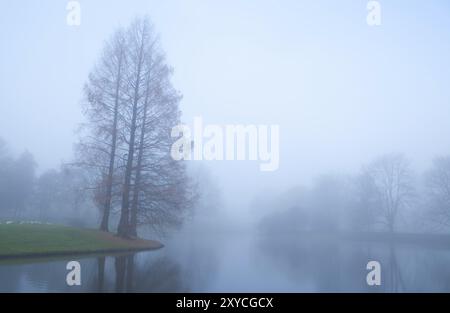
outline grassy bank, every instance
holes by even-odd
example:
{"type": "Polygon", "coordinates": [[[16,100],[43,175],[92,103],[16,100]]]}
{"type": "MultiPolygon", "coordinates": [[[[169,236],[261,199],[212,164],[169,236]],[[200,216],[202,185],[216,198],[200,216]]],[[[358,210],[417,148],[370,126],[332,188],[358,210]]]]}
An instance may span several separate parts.
{"type": "Polygon", "coordinates": [[[118,237],[113,234],[96,230],[70,227],[56,225],[34,224],[0,224],[0,258],[25,257],[38,257],[64,255],[132,251],[156,249],[161,248],[162,244],[156,241],[140,239],[132,240],[126,240],[118,237]]]}

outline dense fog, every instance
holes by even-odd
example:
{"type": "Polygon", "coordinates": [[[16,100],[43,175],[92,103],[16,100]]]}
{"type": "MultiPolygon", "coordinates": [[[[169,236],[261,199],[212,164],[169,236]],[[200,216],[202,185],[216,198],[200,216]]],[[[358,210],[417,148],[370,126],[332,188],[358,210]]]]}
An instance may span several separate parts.
{"type": "MultiPolygon", "coordinates": [[[[51,1],[16,1],[4,4],[0,13],[0,203],[0,222],[40,222],[106,230],[127,238],[144,237],[163,239],[171,255],[190,259],[175,252],[172,247],[201,238],[250,236],[270,239],[248,246],[277,251],[279,266],[289,272],[293,262],[298,265],[292,276],[304,277],[323,270],[297,251],[308,250],[312,259],[326,260],[334,253],[326,242],[333,240],[403,241],[433,245],[448,239],[427,236],[450,233],[450,40],[450,4],[446,1],[381,1],[380,23],[371,26],[369,1],[186,1],[182,0],[113,2],[100,0],[71,3],[51,1]],[[243,130],[241,141],[228,142],[232,130],[243,130]]],[[[219,285],[206,285],[196,276],[196,286],[178,286],[166,290],[236,290],[225,278],[219,285]]],[[[360,290],[357,282],[340,285],[324,276],[317,290],[360,290]]],[[[266,290],[309,290],[274,280],[266,290]]],[[[448,288],[410,282],[411,290],[448,288]]],[[[214,249],[206,245],[194,248],[209,256],[214,249]]],[[[393,260],[384,249],[379,259],[393,260]]],[[[367,263],[365,252],[352,251],[367,263]]],[[[253,289],[242,282],[237,290],[253,289]]],[[[393,282],[386,291],[399,290],[393,282]]],[[[274,254],[260,257],[268,262],[274,254]]],[[[349,265],[348,255],[340,261],[349,265]]],[[[221,259],[219,252],[210,262],[221,259]]]]}

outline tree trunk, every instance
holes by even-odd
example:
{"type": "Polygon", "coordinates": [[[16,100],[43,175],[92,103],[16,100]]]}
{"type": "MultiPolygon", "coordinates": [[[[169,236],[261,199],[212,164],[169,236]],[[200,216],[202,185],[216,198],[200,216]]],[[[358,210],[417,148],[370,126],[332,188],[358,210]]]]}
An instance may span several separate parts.
{"type": "Polygon", "coordinates": [[[106,190],[104,208],[102,219],[100,227],[100,230],[105,231],[109,231],[109,219],[111,207],[112,193],[112,189],[114,170],[116,150],[117,140],[118,108],[119,110],[119,94],[121,78],[122,54],[119,59],[117,80],[115,94],[114,115],[113,122],[111,143],[110,160],[109,164],[106,190]]]}
{"type": "Polygon", "coordinates": [[[118,228],[118,235],[122,237],[126,238],[130,236],[129,231],[129,199],[131,179],[134,151],[136,127],[137,103],[137,98],[133,105],[132,122],[130,132],[131,132],[130,137],[126,168],[125,173],[125,179],[123,189],[122,199],[121,214],[119,223],[118,228]]]}
{"type": "Polygon", "coordinates": [[[131,236],[137,237],[137,213],[138,209],[139,195],[141,179],[142,162],[143,156],[144,144],[146,128],[147,111],[148,103],[148,92],[147,92],[145,101],[143,117],[140,138],[137,163],[136,170],[136,174],[134,187],[132,204],[131,208],[130,231],[131,236]]]}
{"type": "Polygon", "coordinates": [[[130,237],[129,217],[130,205],[129,201],[131,178],[133,166],[133,161],[135,149],[136,124],[139,96],[140,78],[141,74],[143,58],[144,40],[145,40],[144,35],[142,35],[140,51],[139,52],[138,63],[134,88],[132,115],[130,130],[129,146],[125,174],[125,178],[122,197],[121,215],[118,227],[118,235],[122,237],[126,238],[130,237]]]}

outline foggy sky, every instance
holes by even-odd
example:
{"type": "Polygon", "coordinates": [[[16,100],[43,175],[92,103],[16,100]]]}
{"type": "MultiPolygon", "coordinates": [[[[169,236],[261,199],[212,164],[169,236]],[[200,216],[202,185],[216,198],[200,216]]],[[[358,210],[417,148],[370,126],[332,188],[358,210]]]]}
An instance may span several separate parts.
{"type": "Polygon", "coordinates": [[[70,161],[76,137],[75,131],[82,118],[80,104],[82,87],[101,51],[104,42],[119,25],[127,25],[135,16],[148,14],[154,23],[168,57],[168,61],[174,68],[174,85],[184,96],[181,104],[184,122],[191,123],[194,116],[202,116],[205,124],[280,124],[280,169],[275,172],[259,172],[259,162],[208,162],[228,204],[238,210],[260,190],[278,191],[296,184],[307,183],[316,175],[328,172],[355,172],[365,163],[382,153],[403,152],[410,158],[415,169],[420,172],[428,167],[436,155],[450,154],[450,4],[447,0],[419,1],[380,1],[382,10],[382,26],[370,28],[366,23],[366,1],[297,1],[197,1],[193,0],[165,1],[81,1],[82,15],[80,27],[66,26],[66,1],[29,1],[3,2],[0,11],[0,134],[16,152],[27,149],[35,155],[40,171],[57,166],[63,161],[70,161]]]}

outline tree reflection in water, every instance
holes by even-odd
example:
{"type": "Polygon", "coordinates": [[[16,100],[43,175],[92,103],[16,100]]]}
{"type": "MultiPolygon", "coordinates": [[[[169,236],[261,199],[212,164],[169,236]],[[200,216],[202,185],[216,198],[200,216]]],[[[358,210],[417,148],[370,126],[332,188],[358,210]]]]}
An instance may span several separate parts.
{"type": "MultiPolygon", "coordinates": [[[[143,262],[137,262],[134,254],[117,256],[109,258],[114,262],[114,267],[115,280],[113,284],[114,288],[112,291],[119,292],[186,292],[190,289],[183,285],[181,271],[178,265],[165,256],[161,256],[154,260],[147,260],[143,262]]],[[[105,272],[107,268],[106,264],[108,258],[102,257],[97,258],[98,269],[96,285],[96,292],[103,292],[109,289],[104,287],[109,283],[105,279],[105,272]]]]}

